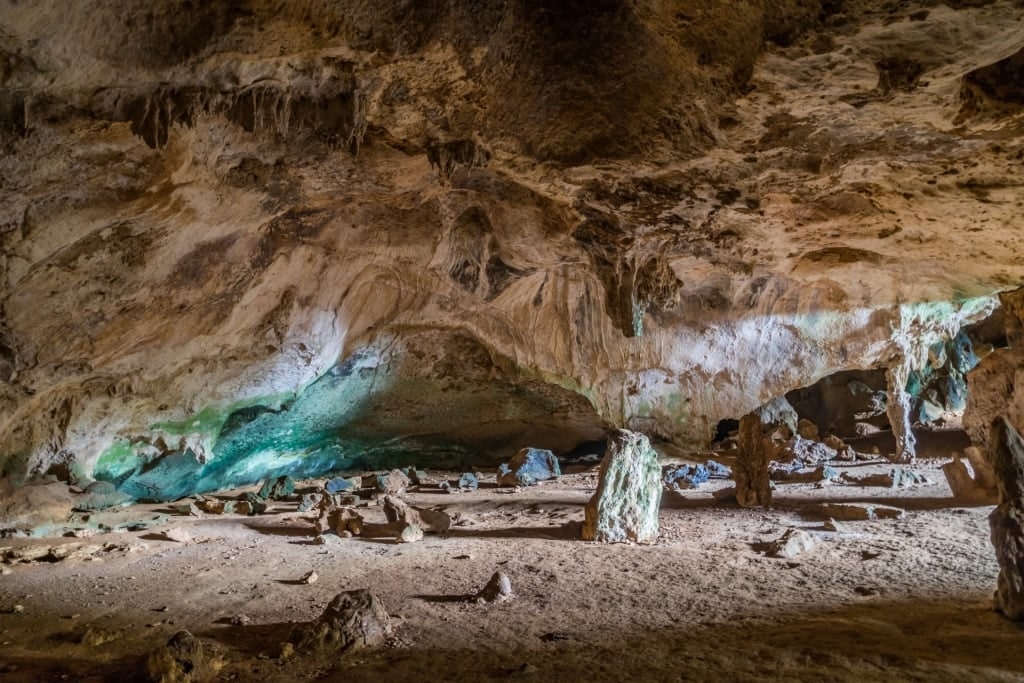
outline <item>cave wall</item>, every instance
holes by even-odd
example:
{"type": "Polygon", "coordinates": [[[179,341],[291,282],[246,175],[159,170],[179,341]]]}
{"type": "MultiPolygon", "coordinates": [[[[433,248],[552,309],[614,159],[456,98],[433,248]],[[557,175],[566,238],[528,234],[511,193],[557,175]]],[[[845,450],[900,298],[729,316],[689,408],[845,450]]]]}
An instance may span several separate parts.
{"type": "Polygon", "coordinates": [[[992,312],[998,292],[1024,280],[1017,258],[1022,149],[1013,101],[979,119],[959,120],[964,83],[988,83],[985,69],[1024,48],[1020,3],[999,1],[972,8],[925,2],[881,10],[872,3],[746,2],[725,9],[698,2],[503,3],[147,2],[108,0],[90,6],[3,1],[0,7],[0,465],[18,481],[70,461],[137,494],[156,480],[168,495],[250,481],[289,468],[306,472],[404,462],[490,462],[527,444],[566,449],[620,426],[684,445],[705,444],[719,419],[745,414],[772,398],[840,371],[927,363],[928,347],[992,312]]]}

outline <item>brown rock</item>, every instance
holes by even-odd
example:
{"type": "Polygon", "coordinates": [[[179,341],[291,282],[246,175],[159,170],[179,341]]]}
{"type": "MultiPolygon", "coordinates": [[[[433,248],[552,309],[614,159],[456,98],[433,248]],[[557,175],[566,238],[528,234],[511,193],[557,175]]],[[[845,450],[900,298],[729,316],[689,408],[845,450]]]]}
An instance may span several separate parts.
{"type": "Polygon", "coordinates": [[[317,620],[299,627],[292,634],[291,641],[299,652],[322,655],[341,653],[349,650],[381,645],[393,633],[390,619],[380,599],[365,589],[340,593],[335,596],[322,614],[317,620]]]}

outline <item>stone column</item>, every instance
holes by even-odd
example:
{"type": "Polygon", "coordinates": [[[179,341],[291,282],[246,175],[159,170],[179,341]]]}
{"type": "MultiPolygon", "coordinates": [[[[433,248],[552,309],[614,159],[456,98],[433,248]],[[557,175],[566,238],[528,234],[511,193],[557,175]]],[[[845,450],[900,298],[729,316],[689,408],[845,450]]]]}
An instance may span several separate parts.
{"type": "Polygon", "coordinates": [[[734,473],[737,500],[742,507],[765,506],[770,506],[771,494],[769,471],[769,450],[766,446],[761,420],[756,411],[741,418],[738,437],[739,452],[734,473]]]}
{"type": "Polygon", "coordinates": [[[906,391],[906,387],[909,376],[909,366],[905,359],[897,365],[890,367],[886,372],[887,384],[887,401],[886,410],[896,443],[894,461],[908,463],[916,460],[916,440],[912,432],[911,415],[911,397],[906,391]]]}
{"type": "Polygon", "coordinates": [[[657,456],[645,435],[625,430],[618,430],[609,436],[607,452],[601,463],[597,490],[585,507],[585,517],[582,533],[583,540],[606,542],[652,542],[658,537],[658,514],[662,489],[661,470],[657,456]]]}
{"type": "Polygon", "coordinates": [[[1012,620],[1024,622],[1024,442],[1019,434],[1005,417],[997,417],[993,424],[989,439],[989,457],[992,463],[999,493],[999,503],[989,517],[991,538],[1000,568],[994,599],[996,609],[1012,620]]]}

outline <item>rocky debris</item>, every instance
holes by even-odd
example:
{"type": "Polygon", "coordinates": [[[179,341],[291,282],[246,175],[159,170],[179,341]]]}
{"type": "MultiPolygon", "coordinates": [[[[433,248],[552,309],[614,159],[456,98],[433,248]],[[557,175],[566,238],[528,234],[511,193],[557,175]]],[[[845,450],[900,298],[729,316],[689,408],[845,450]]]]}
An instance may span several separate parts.
{"type": "Polygon", "coordinates": [[[708,460],[703,464],[692,464],[666,465],[662,471],[662,479],[666,488],[672,490],[695,488],[713,478],[719,478],[726,479],[731,477],[731,470],[726,466],[714,460],[708,460]]]}
{"type": "Polygon", "coordinates": [[[340,536],[361,536],[365,526],[363,518],[352,507],[330,507],[323,513],[318,521],[319,535],[329,530],[340,536]]]}
{"type": "Polygon", "coordinates": [[[993,424],[988,441],[988,451],[999,494],[999,503],[989,515],[989,522],[992,542],[1000,569],[994,598],[995,608],[1011,620],[1024,621],[1024,440],[1006,417],[997,417],[993,424]]]}
{"type": "Polygon", "coordinates": [[[413,485],[422,486],[430,483],[428,474],[423,470],[412,467],[408,467],[405,472],[413,485]]]}
{"type": "Polygon", "coordinates": [[[889,519],[904,519],[906,512],[902,509],[889,506],[864,503],[822,503],[806,509],[822,518],[846,521],[867,521],[889,519]]]}
{"type": "Polygon", "coordinates": [[[859,476],[843,473],[841,478],[845,483],[865,487],[874,487],[897,488],[915,485],[926,485],[932,483],[924,474],[918,471],[901,467],[896,467],[884,473],[877,473],[859,476]]]}
{"type": "Polygon", "coordinates": [[[650,542],[658,538],[658,516],[662,487],[657,455],[644,434],[618,429],[609,436],[607,452],[600,466],[597,490],[586,505],[582,536],[584,540],[604,542],[650,542]]]}
{"type": "Polygon", "coordinates": [[[263,500],[283,500],[294,494],[295,488],[295,482],[290,476],[284,475],[272,480],[268,480],[264,482],[256,495],[263,500]]]}
{"type": "Polygon", "coordinates": [[[239,496],[239,500],[235,506],[236,513],[252,516],[265,513],[268,507],[267,499],[260,497],[256,492],[247,492],[239,496]]]}
{"type": "Polygon", "coordinates": [[[128,553],[144,549],[148,546],[143,543],[105,543],[101,545],[73,543],[51,546],[43,546],[33,545],[14,547],[0,547],[0,559],[6,564],[52,563],[66,561],[99,561],[106,555],[113,553],[128,553]]]}
{"type": "Polygon", "coordinates": [[[837,458],[838,454],[836,450],[823,443],[797,436],[785,443],[777,454],[776,459],[781,462],[795,462],[805,466],[815,465],[831,461],[837,458]]]}
{"type": "Polygon", "coordinates": [[[175,527],[165,530],[161,535],[168,540],[184,544],[192,543],[193,539],[190,533],[186,529],[179,527],[175,527]]]}
{"type": "Polygon", "coordinates": [[[790,483],[807,483],[837,481],[841,477],[840,473],[834,468],[827,465],[821,465],[812,469],[800,467],[794,467],[773,462],[770,467],[770,475],[772,480],[790,483]]]}
{"type": "Polygon", "coordinates": [[[479,487],[479,478],[475,473],[465,472],[459,478],[456,484],[457,489],[462,492],[476,491],[479,487]]]}
{"type": "Polygon", "coordinates": [[[318,575],[315,571],[311,570],[303,576],[300,580],[301,583],[308,585],[315,583],[318,579],[318,575]]]}
{"type": "MultiPolygon", "coordinates": [[[[971,468],[960,458],[958,454],[954,454],[954,460],[941,466],[954,498],[968,502],[982,504],[997,504],[999,499],[996,483],[992,480],[992,473],[989,467],[987,474],[980,477],[972,476],[971,468]],[[980,481],[986,477],[991,486],[983,486],[980,481]]],[[[973,448],[968,450],[977,450],[973,448]]]]}
{"type": "Polygon", "coordinates": [[[182,630],[173,635],[167,643],[149,655],[146,661],[146,673],[151,683],[200,683],[212,680],[224,663],[216,656],[209,652],[207,647],[197,638],[187,631],[182,630]]]}
{"type": "Polygon", "coordinates": [[[452,518],[446,512],[412,506],[396,496],[385,496],[383,502],[383,511],[388,522],[414,525],[428,533],[442,533],[448,531],[452,525],[452,518]]]}
{"type": "Polygon", "coordinates": [[[823,527],[825,530],[837,533],[845,533],[848,531],[846,527],[836,520],[832,518],[828,518],[823,522],[823,527]]]}
{"type": "Polygon", "coordinates": [[[363,588],[341,593],[335,596],[318,619],[310,623],[301,625],[294,630],[291,638],[296,650],[303,653],[327,655],[341,653],[348,650],[381,645],[393,632],[389,616],[379,598],[363,588]]]}
{"type": "Polygon", "coordinates": [[[797,434],[801,439],[814,442],[819,441],[819,429],[816,424],[809,420],[804,418],[799,420],[797,427],[797,434]]]}
{"type": "Polygon", "coordinates": [[[74,499],[72,509],[76,511],[87,512],[105,510],[128,505],[133,502],[132,497],[122,492],[118,491],[109,482],[101,481],[95,481],[88,486],[83,493],[74,499]]]}
{"type": "Polygon", "coordinates": [[[300,512],[307,512],[318,506],[319,503],[323,497],[323,494],[319,493],[309,493],[301,495],[297,510],[300,512]]]}
{"type": "Polygon", "coordinates": [[[424,536],[423,530],[417,524],[404,524],[401,527],[396,540],[400,543],[411,543],[421,541],[424,536]]]}
{"type": "Polygon", "coordinates": [[[756,413],[745,415],[740,421],[739,434],[739,450],[735,467],[736,497],[738,503],[744,507],[759,506],[768,507],[771,501],[771,491],[769,471],[769,456],[770,440],[763,435],[765,427],[756,413]]]}
{"type": "Polygon", "coordinates": [[[524,448],[515,454],[509,463],[501,465],[497,479],[498,486],[531,486],[539,482],[557,478],[561,476],[559,461],[550,450],[531,448],[524,448]]]}
{"type": "MultiPolygon", "coordinates": [[[[353,481],[344,477],[336,477],[326,481],[323,487],[325,492],[329,494],[335,494],[353,490],[357,488],[357,484],[353,481]]],[[[374,485],[377,483],[374,480],[374,485]]]]}
{"type": "Polygon", "coordinates": [[[235,513],[238,505],[237,501],[227,501],[211,498],[200,498],[195,502],[196,507],[201,511],[205,513],[218,515],[223,514],[231,514],[235,513]]]}
{"type": "Polygon", "coordinates": [[[88,627],[81,635],[78,640],[79,643],[88,647],[97,647],[123,638],[126,634],[125,629],[119,629],[111,630],[94,627],[88,627]]]}
{"type": "Polygon", "coordinates": [[[488,582],[476,596],[476,601],[490,603],[507,601],[514,597],[510,579],[506,573],[498,571],[494,573],[488,582]]]}
{"type": "Polygon", "coordinates": [[[173,505],[172,507],[176,514],[184,516],[202,517],[204,511],[201,509],[196,501],[188,501],[173,505]]]}
{"type": "Polygon", "coordinates": [[[372,489],[375,493],[389,495],[403,495],[411,484],[410,478],[400,470],[395,469],[385,474],[376,474],[364,476],[362,482],[363,488],[367,488],[372,489]]]}
{"type": "Polygon", "coordinates": [[[766,554],[773,557],[790,559],[813,549],[818,540],[810,533],[804,529],[788,528],[780,538],[769,544],[766,554]]]}

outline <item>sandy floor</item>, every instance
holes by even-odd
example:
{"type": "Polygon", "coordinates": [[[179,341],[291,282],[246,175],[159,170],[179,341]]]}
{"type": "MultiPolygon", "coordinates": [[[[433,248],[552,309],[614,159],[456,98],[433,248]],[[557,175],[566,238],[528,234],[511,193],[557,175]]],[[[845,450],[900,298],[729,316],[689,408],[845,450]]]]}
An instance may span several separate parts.
{"type": "MultiPolygon", "coordinates": [[[[847,681],[1024,681],[1024,630],[990,611],[990,596],[998,572],[988,540],[987,507],[958,507],[933,459],[917,466],[933,483],[896,490],[838,485],[780,484],[772,510],[748,510],[715,501],[709,493],[726,482],[663,496],[660,539],[655,545],[599,545],[575,541],[583,505],[597,484],[594,470],[517,492],[489,487],[466,494],[413,493],[409,500],[458,513],[461,523],[448,534],[401,546],[384,539],[341,539],[324,546],[311,544],[311,522],[287,502],[260,516],[171,517],[171,525],[186,528],[195,541],[183,544],[162,539],[157,530],[75,539],[5,540],[3,547],[83,546],[66,560],[7,563],[0,588],[0,681],[127,681],[139,675],[141,657],[183,627],[204,638],[226,661],[216,680],[255,681],[466,680],[847,681]],[[300,656],[283,661],[277,656],[294,623],[314,619],[338,591],[366,587],[378,594],[397,624],[395,637],[382,649],[354,653],[326,662],[300,656]],[[903,520],[845,522],[839,532],[826,531],[808,505],[841,498],[894,504],[908,510],[903,520]],[[789,560],[766,557],[761,547],[791,527],[807,528],[820,541],[815,549],[789,560]],[[511,576],[516,599],[488,606],[467,600],[499,569],[511,576]],[[312,569],[320,579],[310,586],[297,581],[312,569]],[[245,626],[229,623],[240,614],[251,619],[245,626]]],[[[168,508],[138,506],[131,512],[139,517],[168,508]]],[[[887,469],[878,465],[858,468],[858,473],[887,469]]]]}

